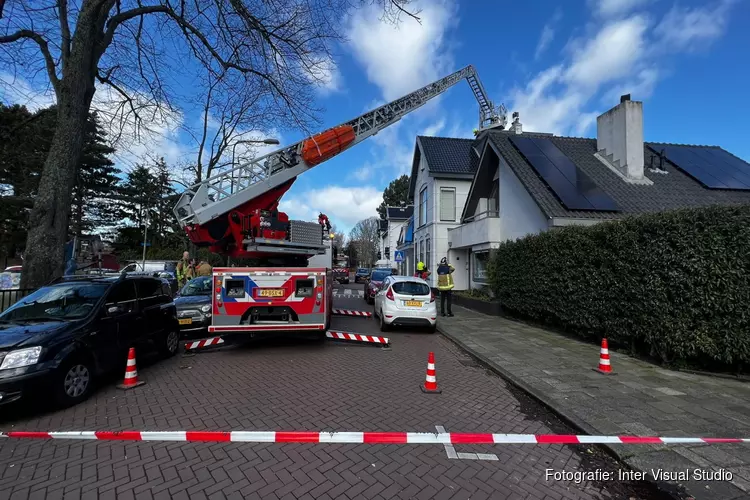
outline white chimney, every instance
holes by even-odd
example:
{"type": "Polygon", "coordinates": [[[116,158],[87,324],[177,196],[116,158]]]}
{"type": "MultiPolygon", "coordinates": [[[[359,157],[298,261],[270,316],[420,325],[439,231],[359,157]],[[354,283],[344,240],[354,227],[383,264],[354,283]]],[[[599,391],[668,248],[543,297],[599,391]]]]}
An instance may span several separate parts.
{"type": "Polygon", "coordinates": [[[522,124],[520,123],[519,112],[513,112],[512,115],[513,121],[510,128],[510,131],[516,134],[521,134],[522,132],[522,124]]]}
{"type": "Polygon", "coordinates": [[[610,110],[597,117],[597,148],[600,155],[605,157],[618,171],[628,179],[635,180],[644,180],[643,106],[641,101],[630,101],[630,94],[622,96],[619,104],[610,110]]]}

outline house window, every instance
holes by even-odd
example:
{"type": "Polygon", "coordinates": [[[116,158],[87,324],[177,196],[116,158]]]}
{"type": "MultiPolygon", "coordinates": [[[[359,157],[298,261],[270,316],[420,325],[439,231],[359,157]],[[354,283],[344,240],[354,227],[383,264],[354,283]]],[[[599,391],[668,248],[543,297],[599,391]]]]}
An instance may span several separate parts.
{"type": "Polygon", "coordinates": [[[499,184],[497,180],[493,182],[493,187],[490,196],[488,200],[488,210],[490,216],[496,216],[499,209],[499,184]]]}
{"type": "Polygon", "coordinates": [[[420,240],[419,251],[419,262],[423,262],[424,264],[424,259],[425,243],[423,239],[421,242],[420,240]]]}
{"type": "Polygon", "coordinates": [[[487,266],[489,259],[489,251],[483,251],[481,252],[476,252],[472,254],[473,263],[472,264],[472,271],[473,280],[479,282],[487,282],[487,266]]]}
{"type": "Polygon", "coordinates": [[[430,246],[431,241],[429,237],[425,239],[425,247],[426,245],[425,254],[425,261],[424,261],[427,269],[429,270],[430,269],[431,261],[431,244],[430,246]]]}
{"type": "Polygon", "coordinates": [[[426,217],[427,203],[428,199],[427,186],[424,186],[421,190],[419,196],[419,226],[423,225],[427,222],[426,217]]]}
{"type": "Polygon", "coordinates": [[[440,188],[440,220],[454,222],[456,219],[456,192],[455,188],[440,188]]]}

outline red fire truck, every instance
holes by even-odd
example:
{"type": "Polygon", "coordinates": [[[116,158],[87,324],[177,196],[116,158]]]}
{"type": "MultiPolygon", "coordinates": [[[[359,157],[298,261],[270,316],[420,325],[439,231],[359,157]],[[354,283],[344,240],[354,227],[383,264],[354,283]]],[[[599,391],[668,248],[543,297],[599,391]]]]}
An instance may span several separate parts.
{"type": "Polygon", "coordinates": [[[348,122],[207,179],[185,191],[174,208],[176,218],[194,244],[231,257],[262,259],[265,266],[250,268],[215,268],[213,274],[213,303],[211,332],[260,332],[269,333],[306,331],[324,335],[330,323],[333,285],[330,225],[322,213],[317,222],[289,220],[285,213],[278,211],[279,201],[299,175],[384,129],[464,79],[469,83],[480,106],[480,129],[505,128],[507,111],[503,105],[497,107],[489,100],[474,68],[468,66],[348,122]]]}

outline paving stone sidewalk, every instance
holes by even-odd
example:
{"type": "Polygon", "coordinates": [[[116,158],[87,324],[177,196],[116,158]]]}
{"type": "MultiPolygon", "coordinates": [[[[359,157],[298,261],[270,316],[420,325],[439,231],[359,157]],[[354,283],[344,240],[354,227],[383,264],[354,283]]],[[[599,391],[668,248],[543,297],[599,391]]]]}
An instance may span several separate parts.
{"type": "MultiPolygon", "coordinates": [[[[610,350],[614,376],[607,376],[591,370],[598,365],[599,347],[563,335],[507,319],[485,315],[460,307],[454,307],[455,318],[439,318],[438,329],[513,383],[542,401],[588,434],[711,437],[749,437],[750,433],[750,382],[672,371],[610,350]]],[[[750,498],[750,444],[693,445],[611,445],[610,449],[633,469],[650,472],[651,468],[672,471],[700,469],[731,471],[732,481],[689,481],[681,485],[697,499],[722,500],[750,498]]]]}

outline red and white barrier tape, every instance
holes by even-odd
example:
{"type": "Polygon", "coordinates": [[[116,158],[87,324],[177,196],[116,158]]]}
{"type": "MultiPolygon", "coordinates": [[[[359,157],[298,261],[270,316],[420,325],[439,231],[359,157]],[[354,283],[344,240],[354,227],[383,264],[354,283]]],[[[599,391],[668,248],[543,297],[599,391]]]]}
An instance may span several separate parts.
{"type": "Polygon", "coordinates": [[[229,432],[207,431],[66,431],[45,432],[9,431],[0,433],[0,438],[70,439],[83,440],[159,441],[210,442],[290,443],[400,444],[603,444],[683,444],[706,443],[710,444],[731,443],[750,443],[749,438],[707,438],[673,437],[615,436],[507,434],[477,433],[430,433],[408,432],[327,432],[293,431],[289,432],[275,431],[233,431],[229,432]]]}
{"type": "Polygon", "coordinates": [[[389,344],[389,339],[384,337],[371,336],[347,332],[339,331],[326,331],[326,337],[328,338],[340,340],[345,340],[366,342],[382,344],[389,344]]]}
{"type": "Polygon", "coordinates": [[[185,345],[185,349],[189,350],[212,346],[218,345],[224,343],[223,338],[219,337],[215,337],[213,338],[205,339],[198,341],[189,342],[185,345]]]}
{"type": "Polygon", "coordinates": [[[371,317],[373,313],[366,311],[349,310],[341,309],[333,309],[332,312],[335,315],[352,316],[371,317]]]}

